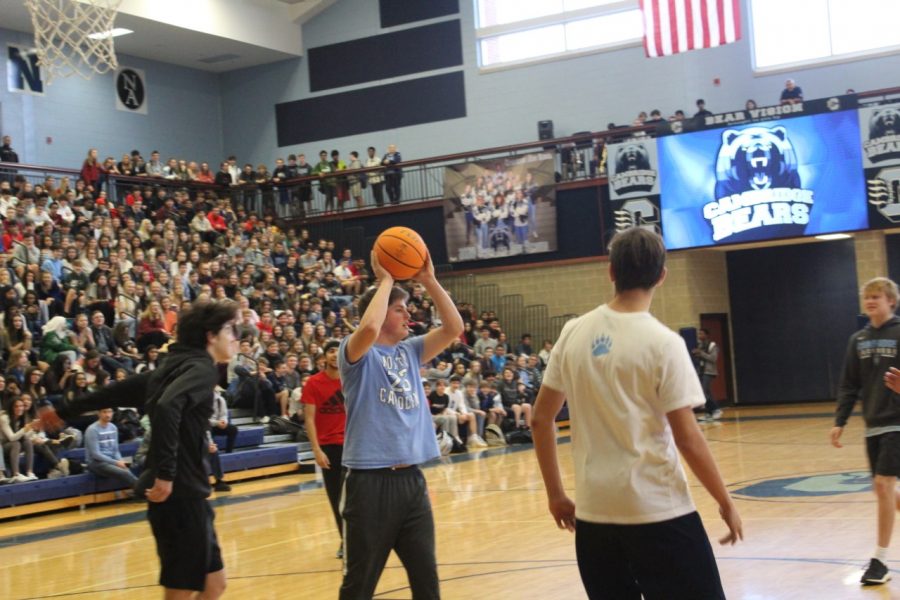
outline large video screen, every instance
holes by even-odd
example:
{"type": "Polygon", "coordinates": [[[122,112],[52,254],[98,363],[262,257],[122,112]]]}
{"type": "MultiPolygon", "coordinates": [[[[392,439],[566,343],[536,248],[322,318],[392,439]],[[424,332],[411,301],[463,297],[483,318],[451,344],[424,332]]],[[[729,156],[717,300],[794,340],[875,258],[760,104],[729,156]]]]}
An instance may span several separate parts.
{"type": "Polygon", "coordinates": [[[667,248],[676,249],[865,229],[868,225],[865,185],[861,154],[857,111],[843,111],[741,125],[657,138],[663,233],[667,248]]]}

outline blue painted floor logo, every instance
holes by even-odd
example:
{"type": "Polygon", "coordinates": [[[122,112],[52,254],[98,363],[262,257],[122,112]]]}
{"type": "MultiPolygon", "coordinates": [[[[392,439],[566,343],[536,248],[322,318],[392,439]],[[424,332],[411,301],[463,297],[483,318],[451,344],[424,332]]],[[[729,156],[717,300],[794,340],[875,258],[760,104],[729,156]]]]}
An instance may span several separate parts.
{"type": "Polygon", "coordinates": [[[827,496],[864,492],[871,490],[871,478],[869,473],[865,471],[834,473],[765,480],[742,487],[733,489],[734,493],[745,496],[758,498],[789,497],[804,497],[827,496]]]}

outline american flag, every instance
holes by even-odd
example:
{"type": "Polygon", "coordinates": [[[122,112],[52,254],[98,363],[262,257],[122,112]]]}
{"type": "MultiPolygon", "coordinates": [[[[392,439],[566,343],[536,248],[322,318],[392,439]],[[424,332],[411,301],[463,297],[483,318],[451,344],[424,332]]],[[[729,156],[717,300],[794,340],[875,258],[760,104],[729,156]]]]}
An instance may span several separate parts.
{"type": "Polygon", "coordinates": [[[740,0],[639,0],[644,21],[644,47],[648,57],[665,56],[696,49],[715,47],[741,39],[740,14],[740,0]]]}

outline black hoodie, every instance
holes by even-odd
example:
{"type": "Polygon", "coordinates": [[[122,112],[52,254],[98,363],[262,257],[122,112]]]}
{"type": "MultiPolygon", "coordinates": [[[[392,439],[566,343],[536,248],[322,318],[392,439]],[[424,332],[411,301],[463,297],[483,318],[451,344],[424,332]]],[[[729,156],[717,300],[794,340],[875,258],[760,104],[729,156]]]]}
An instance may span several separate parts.
{"type": "Polygon", "coordinates": [[[213,390],[218,381],[218,370],[207,350],[191,348],[177,343],[171,345],[155,370],[130,377],[58,408],[60,416],[65,417],[107,407],[132,407],[144,409],[150,416],[152,435],[145,473],[141,477],[139,486],[151,486],[154,478],[173,481],[172,498],[206,498],[210,493],[207,465],[209,419],[213,412],[213,390]]]}
{"type": "Polygon", "coordinates": [[[835,421],[835,425],[841,427],[845,426],[857,399],[861,399],[866,428],[874,428],[888,426],[900,426],[900,397],[885,386],[884,376],[889,367],[900,367],[898,360],[898,346],[900,346],[900,318],[894,316],[876,329],[870,324],[851,336],[846,353],[841,381],[838,393],[838,404],[835,421]]]}

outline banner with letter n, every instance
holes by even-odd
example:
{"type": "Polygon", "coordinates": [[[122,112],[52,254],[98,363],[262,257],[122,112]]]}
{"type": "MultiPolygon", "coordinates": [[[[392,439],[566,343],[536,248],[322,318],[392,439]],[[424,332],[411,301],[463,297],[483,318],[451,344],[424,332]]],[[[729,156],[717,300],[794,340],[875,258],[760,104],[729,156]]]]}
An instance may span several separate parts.
{"type": "Polygon", "coordinates": [[[145,74],[144,70],[128,67],[119,67],[115,73],[115,84],[116,108],[122,111],[146,115],[148,113],[147,90],[145,74]]]}
{"type": "Polygon", "coordinates": [[[553,153],[542,152],[513,157],[470,162],[446,167],[444,177],[444,210],[448,258],[450,262],[481,260],[555,251],[557,247],[557,227],[555,185],[555,162],[553,153]]]}
{"type": "Polygon", "coordinates": [[[863,163],[865,175],[869,223],[870,228],[892,228],[900,226],[900,103],[862,107],[858,110],[863,163]]]}
{"type": "Polygon", "coordinates": [[[39,59],[36,49],[16,45],[8,44],[7,61],[7,69],[8,91],[15,93],[25,93],[33,95],[44,95],[44,83],[42,77],[41,68],[38,63],[39,59]]]}
{"type": "Polygon", "coordinates": [[[648,137],[638,137],[607,146],[607,169],[609,185],[609,199],[603,212],[607,230],[605,239],[608,242],[612,235],[631,227],[640,227],[662,234],[657,149],[656,140],[648,137]]]}

